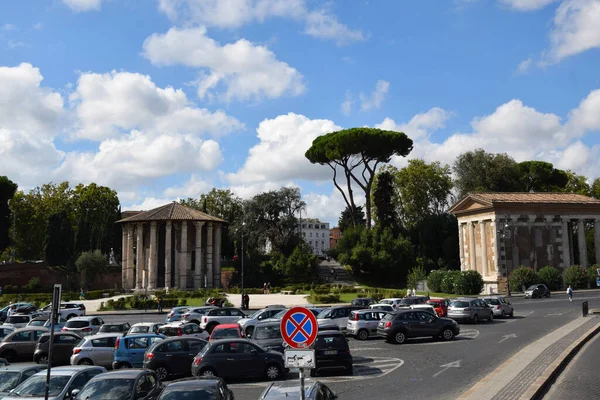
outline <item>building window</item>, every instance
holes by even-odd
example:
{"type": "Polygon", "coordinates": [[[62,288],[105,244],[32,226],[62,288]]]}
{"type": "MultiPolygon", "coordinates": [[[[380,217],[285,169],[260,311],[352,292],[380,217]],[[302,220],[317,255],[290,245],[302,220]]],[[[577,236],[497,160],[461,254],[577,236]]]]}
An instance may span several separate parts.
{"type": "Polygon", "coordinates": [[[304,228],[306,228],[306,224],[302,224],[302,228],[306,229],[304,228]]]}
{"type": "Polygon", "coordinates": [[[312,232],[309,233],[310,237],[312,237],[312,232]]]}
{"type": "Polygon", "coordinates": [[[321,229],[326,229],[325,226],[326,225],[321,225],[321,229]]]}
{"type": "Polygon", "coordinates": [[[309,242],[309,243],[312,247],[313,242],[311,239],[309,242]]]}
{"type": "Polygon", "coordinates": [[[325,233],[322,233],[322,237],[325,237],[325,233]]]}
{"type": "Polygon", "coordinates": [[[321,241],[321,244],[324,245],[324,241],[321,241]]]}

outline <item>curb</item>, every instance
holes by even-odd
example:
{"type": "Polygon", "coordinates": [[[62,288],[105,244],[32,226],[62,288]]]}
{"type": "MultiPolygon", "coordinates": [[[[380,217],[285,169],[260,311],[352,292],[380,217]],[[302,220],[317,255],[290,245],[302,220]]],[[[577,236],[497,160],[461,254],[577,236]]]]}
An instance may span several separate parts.
{"type": "Polygon", "coordinates": [[[586,343],[593,338],[596,334],[600,333],[600,322],[598,322],[595,327],[592,328],[564,350],[561,354],[542,374],[528,389],[520,398],[520,400],[535,400],[542,399],[552,385],[573,358],[586,343]]]}

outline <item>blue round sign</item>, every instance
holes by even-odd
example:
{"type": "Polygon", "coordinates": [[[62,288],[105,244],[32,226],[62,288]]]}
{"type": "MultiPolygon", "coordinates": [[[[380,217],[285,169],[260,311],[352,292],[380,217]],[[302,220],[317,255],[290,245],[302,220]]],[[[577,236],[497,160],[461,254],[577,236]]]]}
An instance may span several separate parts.
{"type": "Polygon", "coordinates": [[[286,312],[282,319],[280,327],[281,329],[282,337],[289,346],[296,349],[300,349],[308,347],[312,345],[316,339],[318,331],[318,327],[316,318],[310,310],[302,307],[295,307],[286,312]]]}

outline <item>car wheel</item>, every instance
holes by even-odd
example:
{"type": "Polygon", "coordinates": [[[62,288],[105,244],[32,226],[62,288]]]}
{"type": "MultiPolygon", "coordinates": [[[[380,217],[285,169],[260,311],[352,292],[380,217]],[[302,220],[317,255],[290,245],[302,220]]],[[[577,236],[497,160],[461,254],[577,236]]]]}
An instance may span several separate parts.
{"type": "Polygon", "coordinates": [[[549,291],[546,296],[548,298],[552,297],[551,296],[551,294],[549,291]]]}
{"type": "Polygon", "coordinates": [[[17,357],[15,352],[11,350],[8,350],[3,353],[2,354],[2,358],[6,359],[9,363],[11,363],[15,361],[17,357]]]}
{"type": "Polygon", "coordinates": [[[245,331],[245,336],[247,337],[251,337],[253,333],[254,327],[250,326],[252,327],[248,327],[245,331]]]}
{"type": "Polygon", "coordinates": [[[169,371],[167,367],[160,365],[155,371],[160,380],[163,381],[169,376],[169,371]]]}
{"type": "Polygon", "coordinates": [[[364,340],[368,339],[369,335],[367,330],[366,329],[362,329],[358,331],[356,338],[360,340],[364,340]]]}
{"type": "Polygon", "coordinates": [[[442,340],[447,341],[451,340],[454,338],[454,334],[453,330],[449,328],[445,328],[442,333],[441,338],[442,336],[442,340]]]}
{"type": "Polygon", "coordinates": [[[272,380],[276,380],[280,378],[282,374],[282,370],[281,367],[275,364],[271,364],[266,367],[265,372],[267,379],[272,380]]]}
{"type": "Polygon", "coordinates": [[[77,316],[74,314],[69,314],[66,318],[66,320],[71,320],[69,319],[73,318],[77,316]]]}
{"type": "Polygon", "coordinates": [[[39,364],[48,364],[48,355],[43,355],[39,357],[38,357],[36,362],[39,364]]]}
{"type": "Polygon", "coordinates": [[[404,332],[400,331],[394,335],[394,342],[397,344],[403,344],[406,340],[406,336],[404,332]]]}
{"type": "Polygon", "coordinates": [[[346,365],[346,369],[347,375],[348,375],[352,376],[353,374],[353,365],[351,364],[347,366],[346,365]]]}
{"type": "Polygon", "coordinates": [[[200,372],[199,376],[207,378],[216,377],[217,375],[213,369],[207,368],[200,372]]]}
{"type": "Polygon", "coordinates": [[[83,359],[78,362],[78,365],[89,366],[91,366],[95,364],[89,359],[83,359]]]}
{"type": "Polygon", "coordinates": [[[532,299],[534,299],[538,296],[537,295],[533,293],[531,296],[532,299]]]}
{"type": "Polygon", "coordinates": [[[487,320],[488,323],[492,323],[494,319],[494,315],[493,312],[490,312],[489,316],[487,320]]]}
{"type": "Polygon", "coordinates": [[[510,315],[509,313],[509,318],[513,318],[514,316],[514,310],[511,310],[510,315]]]}
{"type": "Polygon", "coordinates": [[[477,314],[475,314],[472,319],[472,320],[474,324],[478,324],[479,322],[479,318],[477,314]]]}

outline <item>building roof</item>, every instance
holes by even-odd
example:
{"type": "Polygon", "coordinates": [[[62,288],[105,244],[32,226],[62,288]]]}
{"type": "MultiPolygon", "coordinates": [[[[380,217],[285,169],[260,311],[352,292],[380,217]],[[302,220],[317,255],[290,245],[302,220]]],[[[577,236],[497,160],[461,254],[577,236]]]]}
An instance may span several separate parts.
{"type": "Polygon", "coordinates": [[[225,221],[207,214],[195,209],[188,207],[176,202],[171,203],[151,210],[141,212],[120,220],[116,222],[123,223],[138,222],[161,221],[198,221],[219,222],[224,223],[225,221]]]}

